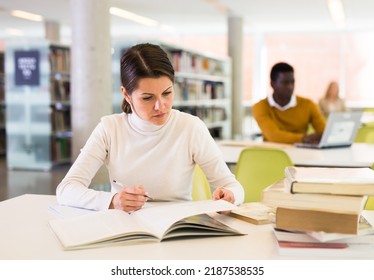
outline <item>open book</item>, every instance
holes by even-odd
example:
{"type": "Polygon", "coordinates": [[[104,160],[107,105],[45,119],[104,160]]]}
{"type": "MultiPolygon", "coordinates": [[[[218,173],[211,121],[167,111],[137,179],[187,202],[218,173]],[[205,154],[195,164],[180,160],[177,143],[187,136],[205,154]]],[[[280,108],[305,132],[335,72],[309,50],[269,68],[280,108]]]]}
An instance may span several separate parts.
{"type": "Polygon", "coordinates": [[[206,214],[222,211],[233,210],[238,207],[224,200],[207,200],[205,201],[168,202],[166,203],[147,203],[146,207],[134,212],[130,213],[114,209],[89,213],[67,218],[50,220],[50,226],[66,250],[105,246],[116,244],[124,244],[129,242],[150,241],[160,241],[172,238],[190,236],[212,236],[235,235],[243,235],[242,233],[219,222],[206,214]]]}

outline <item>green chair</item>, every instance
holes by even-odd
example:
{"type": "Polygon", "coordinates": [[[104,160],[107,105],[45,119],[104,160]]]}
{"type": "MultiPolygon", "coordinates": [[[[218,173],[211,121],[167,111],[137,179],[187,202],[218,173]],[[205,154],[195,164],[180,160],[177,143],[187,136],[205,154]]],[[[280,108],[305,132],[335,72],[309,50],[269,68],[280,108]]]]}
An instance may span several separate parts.
{"type": "MultiPolygon", "coordinates": [[[[374,123],[370,123],[360,127],[357,133],[355,140],[355,142],[362,143],[374,143],[374,123]]],[[[366,210],[374,210],[374,196],[369,196],[364,208],[366,210]]],[[[374,165],[373,163],[372,169],[374,170],[374,165]]]]}
{"type": "Polygon", "coordinates": [[[374,210],[374,198],[373,196],[369,196],[364,208],[366,210],[374,210]]]}
{"type": "MultiPolygon", "coordinates": [[[[367,210],[374,210],[374,196],[369,196],[364,209],[367,210]]],[[[374,165],[373,163],[372,168],[374,171],[374,165]]]]}
{"type": "Polygon", "coordinates": [[[192,199],[195,200],[210,200],[212,197],[209,183],[202,169],[197,165],[195,165],[194,176],[193,174],[192,191],[192,199]]]}
{"type": "Polygon", "coordinates": [[[364,125],[360,127],[357,133],[355,138],[355,142],[360,143],[374,143],[374,124],[370,123],[371,124],[364,125]]]}
{"type": "Polygon", "coordinates": [[[284,173],[285,167],[294,165],[287,153],[282,150],[274,148],[249,147],[242,150],[242,151],[239,157],[235,171],[236,179],[240,182],[244,189],[245,193],[245,197],[244,202],[256,202],[261,201],[261,194],[263,189],[281,179],[285,177],[284,173]]]}

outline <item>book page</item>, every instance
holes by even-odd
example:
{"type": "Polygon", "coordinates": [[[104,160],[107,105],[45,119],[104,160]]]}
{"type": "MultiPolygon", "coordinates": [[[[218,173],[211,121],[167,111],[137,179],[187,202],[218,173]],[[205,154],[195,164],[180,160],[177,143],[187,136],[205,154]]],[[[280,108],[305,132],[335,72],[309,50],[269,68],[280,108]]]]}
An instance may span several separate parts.
{"type": "Polygon", "coordinates": [[[133,213],[133,216],[136,216],[142,223],[146,224],[152,233],[161,239],[165,232],[176,222],[187,217],[205,213],[210,213],[228,210],[233,210],[237,208],[235,205],[223,200],[206,200],[202,201],[194,201],[172,202],[164,203],[158,207],[151,203],[147,207],[133,213]]]}
{"type": "Polygon", "coordinates": [[[120,210],[111,209],[111,210],[100,211],[63,219],[54,219],[49,222],[51,227],[65,248],[72,248],[76,246],[99,242],[121,236],[137,234],[149,234],[147,227],[136,219],[133,218],[132,215],[120,210]]]}
{"type": "Polygon", "coordinates": [[[176,238],[174,237],[197,236],[216,236],[225,235],[223,236],[232,235],[242,235],[244,234],[218,221],[207,214],[200,214],[198,215],[190,216],[174,223],[172,227],[165,233],[163,239],[176,238]]]}
{"type": "Polygon", "coordinates": [[[53,204],[48,206],[48,211],[55,217],[64,218],[73,217],[85,214],[93,213],[97,211],[82,208],[67,206],[57,204],[53,204]]]}

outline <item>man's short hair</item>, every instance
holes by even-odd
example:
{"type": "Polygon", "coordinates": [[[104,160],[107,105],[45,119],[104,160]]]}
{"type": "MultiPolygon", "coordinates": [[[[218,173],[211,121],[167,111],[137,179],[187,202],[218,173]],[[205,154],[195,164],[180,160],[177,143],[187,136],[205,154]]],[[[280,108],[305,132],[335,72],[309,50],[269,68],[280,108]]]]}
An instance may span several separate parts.
{"type": "Polygon", "coordinates": [[[294,73],[294,70],[292,66],[284,62],[282,62],[275,64],[272,68],[270,73],[270,77],[271,81],[276,81],[277,78],[279,73],[290,72],[294,73]]]}

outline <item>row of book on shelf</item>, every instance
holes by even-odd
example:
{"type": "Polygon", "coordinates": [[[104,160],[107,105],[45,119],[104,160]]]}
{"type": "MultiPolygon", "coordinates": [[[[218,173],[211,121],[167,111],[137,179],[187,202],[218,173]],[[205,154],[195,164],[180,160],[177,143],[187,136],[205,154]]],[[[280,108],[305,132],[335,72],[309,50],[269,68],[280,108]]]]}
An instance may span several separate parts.
{"type": "Polygon", "coordinates": [[[70,80],[66,77],[58,79],[54,78],[51,78],[51,90],[50,88],[51,93],[51,97],[53,101],[70,101],[70,80]]]}
{"type": "Polygon", "coordinates": [[[71,145],[72,145],[71,141],[71,137],[65,137],[54,136],[51,140],[51,147],[50,145],[51,153],[51,160],[56,163],[64,161],[70,161],[71,157],[71,145]]]}
{"type": "Polygon", "coordinates": [[[310,255],[317,252],[325,256],[341,256],[348,252],[346,257],[353,257],[354,253],[358,253],[361,257],[374,251],[374,225],[365,218],[363,210],[369,196],[374,196],[374,171],[369,168],[345,168],[299,167],[290,166],[285,168],[285,177],[264,189],[262,193],[261,203],[249,203],[232,212],[232,215],[256,224],[269,223],[273,224],[274,234],[277,241],[280,254],[295,255],[304,253],[310,255]],[[320,250],[312,250],[316,248],[320,250]]]}
{"type": "Polygon", "coordinates": [[[225,98],[224,86],[224,82],[217,82],[201,80],[196,80],[181,78],[177,78],[175,82],[174,87],[175,100],[200,100],[221,99],[225,98]]]}
{"type": "Polygon", "coordinates": [[[227,115],[225,109],[220,107],[204,107],[184,106],[173,106],[176,108],[181,111],[194,115],[198,117],[207,124],[210,124],[215,122],[219,122],[223,121],[227,119],[227,115]]]}
{"type": "Polygon", "coordinates": [[[57,108],[53,108],[51,111],[51,116],[52,130],[53,132],[70,131],[71,129],[71,118],[70,107],[62,105],[59,105],[59,103],[55,103],[57,108]]]}
{"type": "Polygon", "coordinates": [[[203,56],[179,50],[174,50],[166,49],[170,60],[175,70],[179,72],[198,73],[202,73],[214,75],[223,75],[224,70],[222,63],[218,60],[213,59],[203,56]]]}
{"type": "Polygon", "coordinates": [[[50,50],[49,58],[51,70],[52,73],[70,72],[70,68],[71,64],[70,63],[70,52],[69,48],[59,47],[51,47],[51,52],[50,50]]]}

